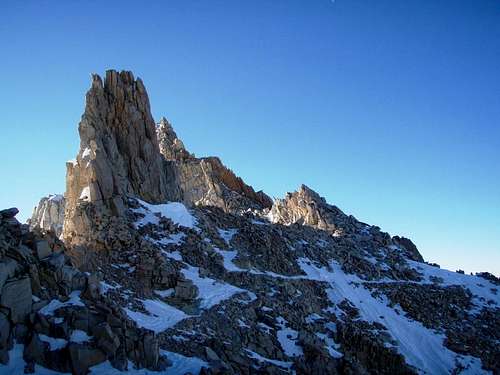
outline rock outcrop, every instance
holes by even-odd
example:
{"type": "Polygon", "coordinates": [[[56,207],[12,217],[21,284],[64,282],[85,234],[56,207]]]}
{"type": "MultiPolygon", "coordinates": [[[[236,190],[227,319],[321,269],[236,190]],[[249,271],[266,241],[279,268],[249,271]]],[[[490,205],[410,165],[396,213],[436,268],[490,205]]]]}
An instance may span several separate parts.
{"type": "Polygon", "coordinates": [[[165,159],[169,161],[180,161],[191,160],[195,159],[195,156],[187,151],[182,141],[178,137],[172,126],[165,117],[162,117],[157,125],[157,132],[160,150],[165,159]]]}
{"type": "MultiPolygon", "coordinates": [[[[475,276],[445,271],[424,262],[414,243],[405,237],[392,236],[343,212],[306,186],[273,203],[265,193],[255,192],[215,157],[199,158],[189,153],[165,119],[155,131],[144,86],[129,73],[109,71],[104,82],[95,75],[80,127],[81,145],[76,161],[68,164],[63,244],[52,231],[37,227],[32,231],[15,220],[16,209],[0,211],[0,362],[5,364],[22,347],[25,372],[34,372],[39,365],[57,371],[79,374],[113,368],[124,371],[132,360],[135,367],[174,372],[184,367],[194,374],[335,374],[500,373],[500,299],[498,278],[485,273],[475,276]]],[[[11,367],[0,367],[0,372],[14,372],[11,367]]]]}
{"type": "Polygon", "coordinates": [[[272,222],[286,225],[290,225],[295,223],[305,225],[324,230],[335,236],[339,236],[345,233],[350,233],[368,226],[356,220],[353,216],[349,216],[342,212],[338,207],[327,204],[326,200],[314,191],[305,185],[301,185],[297,191],[292,193],[288,193],[284,199],[279,199],[275,201],[270,211],[269,216],[272,222]]]}
{"type": "Polygon", "coordinates": [[[80,140],[80,150],[75,160],[67,163],[65,220],[63,238],[70,247],[92,244],[94,248],[105,248],[110,239],[96,238],[94,233],[106,230],[112,236],[109,226],[111,217],[120,218],[125,214],[127,197],[132,196],[152,202],[166,201],[169,197],[166,185],[166,177],[156,135],[155,124],[150,111],[149,99],[141,79],[135,80],[131,72],[118,72],[110,70],[106,72],[104,83],[98,75],[92,75],[92,85],[86,96],[86,107],[79,126],[80,140]],[[95,228],[98,223],[101,227],[95,228]]]}
{"type": "Polygon", "coordinates": [[[243,212],[247,210],[260,210],[271,207],[272,203],[271,198],[261,191],[256,192],[232,171],[223,164],[218,157],[209,157],[197,158],[186,150],[183,143],[177,136],[171,124],[163,117],[157,127],[160,150],[166,161],[169,174],[173,173],[176,177],[175,185],[180,189],[180,199],[188,205],[203,206],[216,206],[227,212],[243,212]]]}
{"type": "Polygon", "coordinates": [[[126,315],[120,306],[106,296],[101,283],[96,274],[87,274],[74,268],[63,244],[51,231],[46,233],[37,229],[30,231],[28,225],[21,224],[14,218],[18,211],[14,209],[0,210],[0,373],[17,373],[24,370],[19,367],[22,360],[25,373],[33,373],[36,366],[42,366],[55,371],[86,375],[90,367],[108,360],[117,368],[126,369],[129,361],[152,370],[162,370],[169,362],[159,356],[157,337],[151,332],[139,328],[131,321],[126,319],[126,315]],[[24,345],[22,358],[15,359],[14,368],[4,369],[1,365],[8,365],[17,345],[24,345]]]}
{"type": "Polygon", "coordinates": [[[53,231],[57,237],[61,237],[64,221],[65,203],[65,199],[63,195],[57,194],[55,195],[49,195],[48,197],[44,197],[40,200],[38,205],[34,208],[32,216],[29,220],[30,229],[40,229],[53,231]]]}

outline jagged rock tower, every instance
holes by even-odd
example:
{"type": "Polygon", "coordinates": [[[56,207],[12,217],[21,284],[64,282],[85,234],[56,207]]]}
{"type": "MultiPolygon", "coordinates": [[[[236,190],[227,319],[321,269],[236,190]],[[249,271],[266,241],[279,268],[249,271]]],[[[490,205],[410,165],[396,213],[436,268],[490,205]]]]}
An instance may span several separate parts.
{"type": "Polygon", "coordinates": [[[156,135],[155,124],[151,114],[149,100],[141,79],[135,80],[131,72],[118,72],[111,70],[106,72],[104,83],[98,75],[92,75],[92,85],[86,96],[86,108],[79,125],[80,149],[75,161],[67,162],[66,195],[66,204],[63,237],[70,248],[90,244],[97,249],[107,246],[115,237],[112,232],[119,228],[118,219],[124,214],[127,196],[134,196],[154,203],[167,200],[168,196],[165,173],[156,135]]]}
{"type": "Polygon", "coordinates": [[[163,117],[157,127],[157,131],[161,153],[165,159],[166,163],[167,175],[175,175],[175,184],[170,190],[178,189],[180,199],[188,205],[215,206],[220,208],[227,212],[241,212],[251,209],[261,210],[272,206],[273,202],[270,197],[261,191],[256,192],[251,186],[247,184],[231,170],[225,166],[218,157],[208,157],[196,158],[192,153],[188,152],[168,121],[163,117]]]}

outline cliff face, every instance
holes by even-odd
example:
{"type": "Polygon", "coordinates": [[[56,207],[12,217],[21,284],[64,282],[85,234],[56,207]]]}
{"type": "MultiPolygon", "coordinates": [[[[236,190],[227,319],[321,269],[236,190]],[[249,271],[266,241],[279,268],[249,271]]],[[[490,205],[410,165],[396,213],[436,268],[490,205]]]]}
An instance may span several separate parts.
{"type": "Polygon", "coordinates": [[[31,219],[29,221],[30,229],[40,229],[53,231],[57,237],[61,237],[64,221],[65,203],[65,199],[63,195],[55,194],[57,195],[50,195],[41,199],[39,203],[34,209],[31,219]]]}
{"type": "Polygon", "coordinates": [[[108,216],[121,217],[125,211],[127,197],[132,196],[152,202],[161,202],[168,199],[165,171],[156,136],[155,124],[151,115],[148,96],[141,79],[135,80],[131,72],[107,71],[104,83],[98,75],[93,75],[91,87],[86,96],[86,107],[79,126],[80,140],[80,149],[75,161],[67,162],[65,223],[63,234],[64,239],[71,247],[94,241],[91,227],[98,222],[108,221],[108,216]]]}
{"type": "Polygon", "coordinates": [[[176,177],[176,184],[179,188],[181,200],[189,205],[206,206],[215,206],[221,208],[226,212],[243,212],[249,209],[260,210],[271,207],[273,202],[263,191],[256,192],[216,157],[197,158],[186,150],[183,143],[177,136],[171,125],[163,117],[157,127],[157,131],[161,152],[167,162],[168,167],[176,177]]]}

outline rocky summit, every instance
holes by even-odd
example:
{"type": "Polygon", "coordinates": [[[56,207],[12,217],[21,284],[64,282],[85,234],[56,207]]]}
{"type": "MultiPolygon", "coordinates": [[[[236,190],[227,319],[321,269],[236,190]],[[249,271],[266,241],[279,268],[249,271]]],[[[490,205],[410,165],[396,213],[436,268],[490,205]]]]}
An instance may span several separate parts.
{"type": "Polygon", "coordinates": [[[75,160],[67,162],[66,193],[42,198],[27,226],[16,221],[17,208],[0,210],[0,373],[152,374],[500,374],[500,280],[489,273],[471,275],[443,270],[434,264],[427,264],[410,238],[392,236],[343,212],[305,185],[274,202],[264,193],[253,189],[215,157],[197,157],[187,150],[165,117],[155,124],[144,84],[130,72],[107,71],[104,79],[94,74],[79,127],[80,147],[75,160]]]}

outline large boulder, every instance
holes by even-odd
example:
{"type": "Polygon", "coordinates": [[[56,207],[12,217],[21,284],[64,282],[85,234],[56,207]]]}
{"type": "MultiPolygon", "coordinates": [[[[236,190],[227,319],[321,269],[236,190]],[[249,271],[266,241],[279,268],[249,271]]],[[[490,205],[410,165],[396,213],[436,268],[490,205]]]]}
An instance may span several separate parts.
{"type": "Polygon", "coordinates": [[[69,346],[69,351],[73,375],[86,375],[89,368],[105,361],[107,358],[104,352],[99,349],[90,347],[86,344],[72,343],[69,346]]]}
{"type": "Polygon", "coordinates": [[[10,310],[11,321],[14,323],[21,323],[25,321],[26,317],[30,314],[32,305],[32,292],[30,278],[28,277],[24,277],[19,279],[13,279],[6,282],[2,289],[2,294],[0,300],[0,305],[5,307],[10,310]]]}
{"type": "Polygon", "coordinates": [[[16,261],[10,258],[5,258],[4,260],[0,262],[0,290],[2,289],[4,285],[7,280],[15,275],[16,267],[17,269],[18,265],[16,261]]]}

